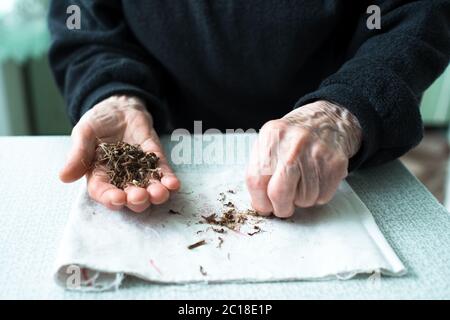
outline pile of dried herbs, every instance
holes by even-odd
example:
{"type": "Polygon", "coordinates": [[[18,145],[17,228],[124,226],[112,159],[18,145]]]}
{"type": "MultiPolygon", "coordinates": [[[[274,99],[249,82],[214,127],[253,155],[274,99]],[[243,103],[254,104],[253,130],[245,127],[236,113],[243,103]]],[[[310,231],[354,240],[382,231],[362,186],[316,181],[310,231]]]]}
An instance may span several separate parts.
{"type": "Polygon", "coordinates": [[[125,142],[118,142],[114,143],[100,143],[96,149],[95,167],[100,168],[105,170],[110,183],[121,189],[123,189],[130,185],[146,188],[151,182],[151,180],[160,180],[162,176],[158,164],[159,159],[154,152],[145,153],[139,145],[131,145],[125,142]]]}

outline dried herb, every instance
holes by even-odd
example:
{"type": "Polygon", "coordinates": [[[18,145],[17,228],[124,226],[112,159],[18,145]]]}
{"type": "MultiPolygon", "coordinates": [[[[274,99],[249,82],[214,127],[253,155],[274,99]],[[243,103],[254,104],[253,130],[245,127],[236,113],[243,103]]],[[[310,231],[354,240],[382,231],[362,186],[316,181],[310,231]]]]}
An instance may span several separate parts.
{"type": "Polygon", "coordinates": [[[168,213],[171,214],[177,215],[181,215],[181,213],[172,209],[169,209],[168,213]]]}
{"type": "MultiPolygon", "coordinates": [[[[196,222],[199,224],[206,223],[212,225],[205,230],[198,230],[197,234],[211,230],[216,233],[223,234],[227,233],[227,229],[242,235],[248,235],[252,236],[263,231],[259,226],[255,225],[261,221],[260,216],[257,211],[250,209],[239,211],[233,202],[229,201],[225,202],[226,196],[224,192],[220,192],[218,200],[223,204],[223,209],[220,214],[214,213],[207,215],[203,215],[200,217],[204,220],[196,222]],[[250,223],[253,227],[254,231],[246,233],[242,233],[240,230],[242,225],[250,223]]],[[[207,244],[204,239],[189,246],[188,249],[192,249],[207,244]]],[[[225,239],[219,236],[218,241],[217,248],[221,248],[225,239]]],[[[235,193],[231,189],[226,192],[235,193]]],[[[229,254],[226,258],[230,259],[229,254]]]]}
{"type": "Polygon", "coordinates": [[[223,234],[225,233],[225,229],[223,228],[212,228],[213,231],[217,233],[223,234]]]}
{"type": "Polygon", "coordinates": [[[207,276],[207,272],[204,270],[203,266],[200,266],[199,268],[200,272],[203,276],[207,276]]]}
{"type": "Polygon", "coordinates": [[[224,240],[222,237],[218,237],[219,242],[217,247],[220,248],[221,248],[222,244],[223,244],[224,240]]]}
{"type": "Polygon", "coordinates": [[[251,209],[247,209],[245,212],[245,215],[257,217],[260,217],[260,214],[255,210],[251,209]]]}
{"type": "Polygon", "coordinates": [[[192,244],[187,247],[190,251],[191,250],[204,245],[206,244],[206,241],[204,240],[202,240],[197,242],[193,244],[192,244]]]}
{"type": "Polygon", "coordinates": [[[216,219],[217,215],[213,213],[214,214],[212,214],[208,216],[203,216],[203,215],[201,216],[207,223],[212,224],[216,224],[218,223],[216,219]]]}
{"type": "Polygon", "coordinates": [[[157,165],[159,160],[155,153],[151,152],[146,153],[137,145],[133,145],[123,142],[116,143],[100,143],[97,148],[96,152],[95,167],[105,169],[110,183],[121,189],[123,189],[130,185],[141,187],[146,187],[150,184],[151,180],[161,180],[161,172],[157,165]]]}
{"type": "MultiPolygon", "coordinates": [[[[220,218],[214,213],[208,216],[201,216],[208,224],[222,226],[220,227],[225,227],[232,230],[238,230],[240,226],[247,220],[247,215],[249,215],[249,211],[239,212],[233,207],[222,213],[220,218]]],[[[213,230],[217,232],[214,228],[213,230]]],[[[253,212],[250,213],[253,214],[253,212]]]]}
{"type": "Polygon", "coordinates": [[[236,192],[233,190],[231,189],[226,191],[231,194],[235,194],[236,192]]]}
{"type": "Polygon", "coordinates": [[[260,227],[258,226],[254,226],[254,228],[256,231],[248,233],[249,236],[252,236],[256,234],[261,232],[262,231],[260,227]]]}

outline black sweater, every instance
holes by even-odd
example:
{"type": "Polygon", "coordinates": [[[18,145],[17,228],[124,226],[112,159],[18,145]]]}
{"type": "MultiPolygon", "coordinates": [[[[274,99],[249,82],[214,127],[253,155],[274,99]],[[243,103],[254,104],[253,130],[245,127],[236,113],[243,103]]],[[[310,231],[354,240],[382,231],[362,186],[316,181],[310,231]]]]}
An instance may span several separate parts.
{"type": "Polygon", "coordinates": [[[422,136],[422,124],[418,108],[421,94],[448,65],[450,53],[450,0],[405,1],[401,0],[322,0],[94,0],[53,0],[48,18],[53,41],[49,58],[56,80],[66,99],[71,120],[76,123],[84,112],[103,99],[115,94],[125,93],[143,98],[155,119],[155,126],[161,132],[180,127],[191,129],[194,120],[203,120],[203,129],[258,128],[267,121],[281,117],[295,108],[322,98],[348,108],[358,119],[363,129],[363,144],[359,153],[351,159],[350,170],[364,164],[377,164],[396,158],[417,144],[422,136]],[[67,7],[75,3],[81,8],[81,30],[69,30],[66,25],[67,7]],[[373,3],[381,7],[381,29],[368,30],[366,8],[373,3]]]}

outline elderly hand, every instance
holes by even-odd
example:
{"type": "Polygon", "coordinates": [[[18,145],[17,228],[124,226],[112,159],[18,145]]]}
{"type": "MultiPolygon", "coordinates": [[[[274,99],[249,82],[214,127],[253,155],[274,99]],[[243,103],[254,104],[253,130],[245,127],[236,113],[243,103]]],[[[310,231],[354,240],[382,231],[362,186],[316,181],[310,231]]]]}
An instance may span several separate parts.
{"type": "Polygon", "coordinates": [[[262,127],[253,149],[247,173],[247,185],[251,196],[253,208],[262,214],[274,213],[278,217],[286,218],[292,215],[296,206],[301,207],[308,207],[320,204],[324,204],[331,200],[341,181],[346,177],[349,159],[359,150],[362,138],[361,128],[356,118],[346,109],[325,101],[317,101],[294,110],[280,119],[269,121],[262,127]]]}
{"type": "Polygon", "coordinates": [[[89,194],[94,200],[113,210],[117,210],[125,206],[136,212],[142,212],[152,204],[159,204],[168,200],[170,191],[180,188],[180,183],[169,166],[164,154],[157,135],[153,127],[153,121],[151,116],[147,111],[142,101],[136,98],[121,96],[113,96],[101,102],[85,113],[73,130],[72,135],[73,144],[66,163],[60,174],[60,179],[64,182],[72,182],[79,179],[86,174],[89,194]],[[111,142],[124,141],[131,144],[137,144],[141,146],[144,152],[154,152],[160,159],[159,164],[163,176],[161,181],[154,181],[147,189],[131,186],[122,190],[109,183],[106,174],[99,169],[91,170],[91,166],[99,139],[103,142],[111,142]]]}

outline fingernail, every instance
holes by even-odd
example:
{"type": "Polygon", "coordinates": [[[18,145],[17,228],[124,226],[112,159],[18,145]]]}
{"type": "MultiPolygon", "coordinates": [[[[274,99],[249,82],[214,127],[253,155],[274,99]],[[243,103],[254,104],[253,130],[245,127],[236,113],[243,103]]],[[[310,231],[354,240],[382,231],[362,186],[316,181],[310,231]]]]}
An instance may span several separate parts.
{"type": "Polygon", "coordinates": [[[122,206],[125,204],[122,202],[118,203],[114,202],[112,202],[112,205],[117,206],[122,206]]]}

